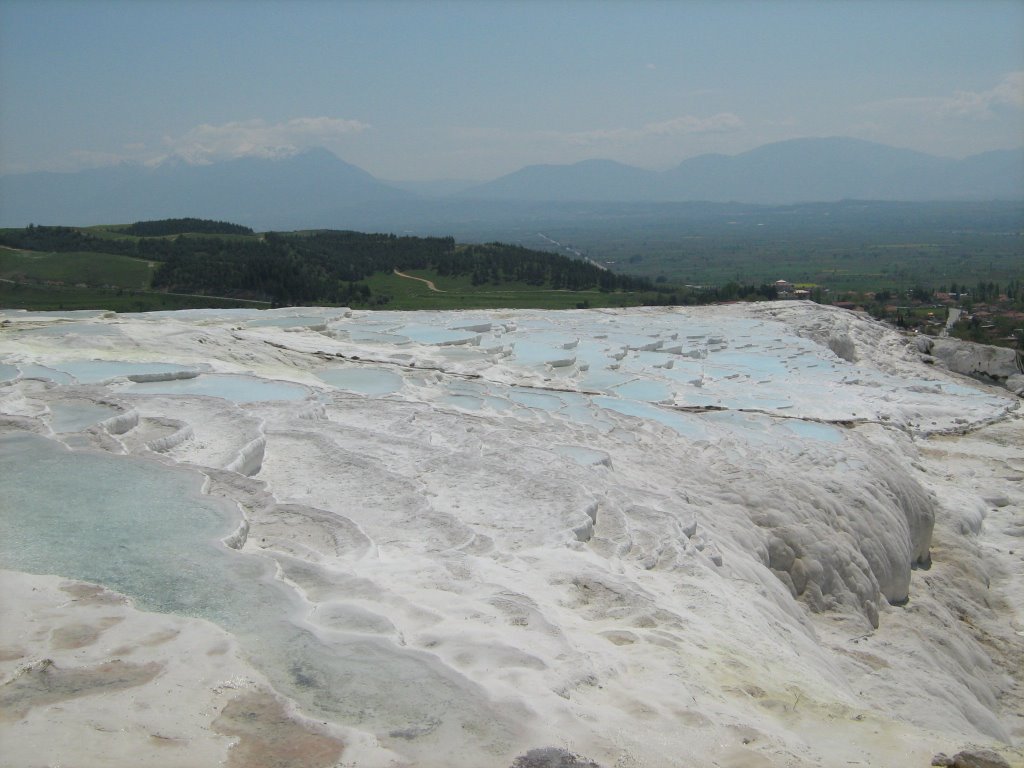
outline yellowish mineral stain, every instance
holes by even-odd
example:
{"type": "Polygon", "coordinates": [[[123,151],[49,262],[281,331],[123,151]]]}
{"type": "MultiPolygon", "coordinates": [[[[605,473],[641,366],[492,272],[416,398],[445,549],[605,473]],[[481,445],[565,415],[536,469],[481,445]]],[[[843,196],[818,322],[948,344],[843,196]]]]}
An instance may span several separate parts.
{"type": "Polygon", "coordinates": [[[227,704],[212,725],[218,733],[238,738],[228,754],[227,768],[285,768],[299,765],[312,768],[334,766],[340,758],[345,746],[340,740],[317,732],[290,715],[276,697],[265,691],[245,692],[227,704]]]}

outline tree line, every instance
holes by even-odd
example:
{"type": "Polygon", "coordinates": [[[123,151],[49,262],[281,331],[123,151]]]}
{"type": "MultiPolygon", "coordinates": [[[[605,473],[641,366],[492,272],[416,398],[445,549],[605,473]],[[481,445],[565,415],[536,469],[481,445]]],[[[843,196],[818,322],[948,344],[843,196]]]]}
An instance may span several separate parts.
{"type": "Polygon", "coordinates": [[[534,286],[546,286],[556,290],[588,290],[596,288],[605,291],[653,291],[651,280],[608,271],[587,261],[494,242],[482,245],[470,245],[451,250],[441,255],[433,266],[441,276],[471,275],[473,285],[519,282],[534,286]]]}
{"type": "Polygon", "coordinates": [[[249,227],[222,221],[217,221],[194,218],[176,218],[148,221],[140,221],[124,227],[121,231],[127,234],[140,237],[155,236],[166,236],[189,233],[233,235],[253,235],[253,230],[249,227]]]}

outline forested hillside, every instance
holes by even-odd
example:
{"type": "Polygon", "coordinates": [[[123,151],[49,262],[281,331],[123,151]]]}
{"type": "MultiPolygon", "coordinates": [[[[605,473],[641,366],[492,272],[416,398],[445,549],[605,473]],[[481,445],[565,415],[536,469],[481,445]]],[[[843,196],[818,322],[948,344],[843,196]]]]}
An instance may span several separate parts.
{"type": "Polygon", "coordinates": [[[388,294],[375,294],[366,280],[375,274],[412,270],[428,271],[444,277],[467,278],[473,286],[513,284],[563,291],[653,291],[649,280],[613,273],[583,260],[497,243],[463,246],[450,237],[412,237],[327,230],[254,235],[235,225],[191,219],[136,223],[127,227],[78,228],[38,226],[0,231],[0,243],[12,249],[69,254],[107,254],[156,262],[150,288],[167,293],[197,294],[268,302],[277,305],[314,304],[382,305],[389,301],[388,294]]]}

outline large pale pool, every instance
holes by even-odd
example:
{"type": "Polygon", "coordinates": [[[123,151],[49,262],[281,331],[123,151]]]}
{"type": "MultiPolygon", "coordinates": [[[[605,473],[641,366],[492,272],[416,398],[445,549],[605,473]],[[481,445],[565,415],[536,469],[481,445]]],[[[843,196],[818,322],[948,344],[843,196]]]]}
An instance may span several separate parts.
{"type": "Polygon", "coordinates": [[[121,333],[118,326],[99,323],[77,322],[55,322],[42,327],[19,329],[15,325],[14,329],[26,334],[45,337],[78,335],[91,337],[117,335],[121,333]]]}
{"type": "Polygon", "coordinates": [[[132,394],[197,395],[215,397],[238,403],[246,403],[268,401],[291,401],[304,399],[311,391],[303,385],[237,374],[203,374],[194,378],[151,382],[134,382],[127,385],[121,391],[132,394]]]}
{"type": "Polygon", "coordinates": [[[132,596],[146,609],[197,616],[232,624],[241,619],[238,603],[227,593],[238,592],[241,601],[247,593],[246,580],[266,578],[271,574],[267,563],[226,550],[218,541],[240,524],[239,514],[232,506],[200,495],[201,475],[171,471],[156,464],[98,453],[70,451],[54,441],[26,433],[0,436],[0,495],[5,499],[0,540],[0,558],[6,567],[36,573],[50,573],[102,583],[132,596]]]}
{"type": "MultiPolygon", "coordinates": [[[[110,379],[132,375],[153,374],[164,374],[196,370],[187,366],[163,363],[114,361],[96,360],[68,360],[63,362],[51,363],[49,367],[72,377],[81,384],[99,383],[110,379]]],[[[46,378],[44,366],[35,366],[36,375],[46,378]]]]}
{"type": "Polygon", "coordinates": [[[450,673],[430,655],[402,649],[388,640],[365,635],[315,631],[303,622],[308,607],[275,577],[275,564],[267,557],[239,553],[222,545],[219,540],[236,528],[241,519],[234,505],[201,495],[202,475],[132,458],[88,451],[71,452],[57,442],[29,433],[0,434],[0,496],[4,503],[0,521],[0,567],[40,574],[51,574],[98,583],[128,595],[143,609],[205,618],[233,632],[252,661],[282,693],[296,700],[307,714],[368,729],[387,745],[390,733],[428,733],[437,727],[470,734],[475,741],[501,738],[488,698],[450,673]],[[447,713],[443,725],[437,726],[441,712],[447,713]]]}

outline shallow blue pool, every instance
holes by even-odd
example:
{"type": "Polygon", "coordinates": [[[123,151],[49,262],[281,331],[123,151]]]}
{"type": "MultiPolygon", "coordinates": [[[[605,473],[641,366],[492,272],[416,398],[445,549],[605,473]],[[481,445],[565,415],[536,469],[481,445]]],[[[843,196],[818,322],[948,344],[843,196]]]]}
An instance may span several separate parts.
{"type": "Polygon", "coordinates": [[[326,383],[337,388],[368,395],[385,395],[399,391],[403,385],[403,378],[396,372],[376,367],[349,367],[324,369],[316,372],[317,377],[326,383]]]}

